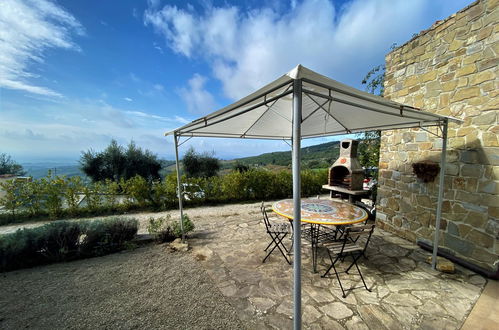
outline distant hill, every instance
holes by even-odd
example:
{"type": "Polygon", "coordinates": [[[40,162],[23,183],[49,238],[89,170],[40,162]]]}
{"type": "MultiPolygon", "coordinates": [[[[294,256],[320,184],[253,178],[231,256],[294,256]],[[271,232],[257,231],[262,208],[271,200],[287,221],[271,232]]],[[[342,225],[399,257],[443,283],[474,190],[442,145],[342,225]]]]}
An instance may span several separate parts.
{"type": "MultiPolygon", "coordinates": [[[[339,157],[339,141],[334,141],[308,147],[302,148],[302,166],[304,169],[327,168],[339,157]]],[[[287,168],[291,166],[291,151],[285,151],[281,152],[276,152],[266,153],[256,156],[221,161],[222,169],[229,169],[233,168],[234,164],[238,163],[252,167],[267,167],[272,169],[287,168]]],[[[69,177],[76,176],[86,177],[80,169],[78,163],[68,164],[70,163],[54,163],[47,162],[43,163],[22,163],[23,167],[27,171],[27,175],[37,179],[47,176],[49,170],[56,175],[64,175],[69,177]]],[[[163,168],[160,172],[161,176],[175,171],[175,161],[171,160],[161,160],[163,168]]]]}
{"type": "MultiPolygon", "coordinates": [[[[330,142],[303,148],[301,149],[302,167],[310,169],[319,168],[325,168],[330,167],[335,160],[339,157],[339,141],[330,142]]],[[[223,162],[223,167],[225,168],[230,167],[237,163],[243,164],[251,167],[262,166],[267,166],[271,165],[288,167],[291,166],[291,151],[285,151],[281,152],[275,152],[267,153],[256,156],[241,158],[223,162]]]]}
{"type": "MultiPolygon", "coordinates": [[[[242,164],[251,167],[266,167],[273,170],[277,169],[288,168],[291,166],[291,151],[284,151],[282,152],[277,152],[265,153],[260,155],[229,160],[221,160],[221,165],[222,173],[229,169],[232,169],[236,163],[242,164]]],[[[306,169],[329,168],[339,156],[339,141],[335,141],[302,148],[302,168],[306,169]]],[[[175,171],[175,161],[171,161],[171,165],[163,169],[164,173],[170,173],[175,171]]]]}
{"type": "Polygon", "coordinates": [[[35,179],[39,179],[48,175],[48,172],[51,171],[53,175],[66,176],[68,177],[77,176],[85,177],[84,173],[79,170],[79,164],[57,163],[47,163],[44,162],[40,163],[25,163],[21,164],[26,171],[27,172],[27,176],[31,176],[35,179]]]}
{"type": "MultiPolygon", "coordinates": [[[[52,175],[66,176],[68,177],[77,176],[81,176],[82,178],[86,178],[86,176],[80,169],[80,165],[77,163],[72,164],[64,163],[58,163],[42,162],[40,163],[25,163],[21,164],[26,171],[28,176],[30,176],[34,179],[39,179],[48,175],[48,172],[51,171],[52,175]]],[[[173,164],[174,165],[176,161],[166,160],[160,160],[164,169],[159,173],[162,174],[164,170],[167,174],[170,171],[166,170],[173,164]]]]}

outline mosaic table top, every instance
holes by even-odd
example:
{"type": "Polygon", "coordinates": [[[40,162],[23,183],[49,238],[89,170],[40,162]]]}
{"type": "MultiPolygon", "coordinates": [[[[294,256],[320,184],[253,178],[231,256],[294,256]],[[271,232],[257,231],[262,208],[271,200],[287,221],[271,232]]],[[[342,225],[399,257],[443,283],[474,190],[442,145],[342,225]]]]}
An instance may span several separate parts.
{"type": "MultiPolygon", "coordinates": [[[[368,216],[367,212],[363,209],[354,205],[337,201],[324,199],[302,199],[301,221],[304,222],[328,225],[343,225],[357,223],[366,220],[368,216]]],[[[289,219],[293,219],[293,199],[285,199],[277,202],[273,204],[272,209],[274,212],[289,219]]]]}

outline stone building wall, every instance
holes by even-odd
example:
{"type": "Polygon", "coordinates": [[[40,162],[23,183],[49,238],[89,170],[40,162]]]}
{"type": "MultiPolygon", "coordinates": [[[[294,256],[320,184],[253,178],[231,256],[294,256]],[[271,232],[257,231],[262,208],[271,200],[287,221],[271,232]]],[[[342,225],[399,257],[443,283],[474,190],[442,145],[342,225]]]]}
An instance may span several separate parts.
{"type": "MultiPolygon", "coordinates": [[[[499,58],[499,0],[482,0],[474,3],[443,21],[438,22],[386,56],[385,97],[431,112],[464,120],[463,124],[449,124],[448,147],[442,220],[439,244],[461,258],[495,272],[499,265],[499,152],[498,134],[499,84],[498,74],[499,58]]],[[[438,175],[434,182],[424,183],[413,174],[412,163],[421,161],[440,162],[441,139],[430,134],[438,132],[435,127],[428,132],[418,129],[387,131],[381,135],[380,170],[377,221],[381,227],[413,241],[420,239],[432,240],[435,228],[435,214],[438,190],[438,175]]]]}

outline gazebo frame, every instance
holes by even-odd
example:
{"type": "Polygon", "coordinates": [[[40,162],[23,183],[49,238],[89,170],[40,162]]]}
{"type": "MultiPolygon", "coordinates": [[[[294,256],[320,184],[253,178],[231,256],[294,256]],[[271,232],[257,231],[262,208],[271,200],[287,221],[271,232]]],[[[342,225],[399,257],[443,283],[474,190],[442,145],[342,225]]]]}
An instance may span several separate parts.
{"type": "Polygon", "coordinates": [[[294,214],[293,251],[294,255],[293,270],[294,285],[293,292],[294,316],[294,329],[301,329],[301,201],[301,179],[300,175],[301,139],[308,138],[355,133],[376,130],[388,130],[406,128],[420,128],[429,132],[428,127],[438,127],[441,133],[442,143],[435,231],[432,258],[432,268],[436,267],[443,199],[447,144],[447,133],[449,122],[462,122],[456,119],[422,111],[416,108],[398,103],[352,88],[298,65],[293,70],[248,96],[222,109],[165,134],[174,136],[177,177],[177,183],[182,240],[185,239],[183,229],[183,198],[178,151],[178,147],[193,137],[207,137],[273,139],[291,140],[294,214]],[[276,121],[276,125],[269,127],[268,121],[276,121]],[[186,141],[180,142],[180,137],[187,137],[186,141]]]}

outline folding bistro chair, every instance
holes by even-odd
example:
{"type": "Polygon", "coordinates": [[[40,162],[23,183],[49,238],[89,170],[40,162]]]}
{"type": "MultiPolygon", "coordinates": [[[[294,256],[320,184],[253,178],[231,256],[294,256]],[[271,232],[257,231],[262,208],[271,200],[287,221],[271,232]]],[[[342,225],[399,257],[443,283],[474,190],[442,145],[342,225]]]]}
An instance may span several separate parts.
{"type": "Polygon", "coordinates": [[[352,257],[352,262],[344,272],[348,274],[349,270],[354,266],[355,266],[360,276],[364,286],[367,291],[371,292],[371,291],[366,284],[357,263],[360,257],[364,255],[375,227],[374,223],[372,225],[353,226],[346,228],[344,234],[339,241],[333,242],[327,242],[322,245],[327,248],[327,250],[331,263],[331,264],[322,277],[326,277],[329,273],[331,269],[333,269],[337,278],[344,297],[346,297],[339,275],[335,265],[339,262],[343,261],[348,255],[352,257]],[[360,239],[358,238],[362,236],[367,236],[366,240],[362,244],[360,239]]]}
{"type": "Polygon", "coordinates": [[[263,201],[261,205],[261,210],[263,218],[266,228],[266,230],[271,239],[271,241],[265,249],[264,251],[268,252],[262,262],[263,264],[277,247],[289,265],[291,263],[286,254],[289,252],[285,245],[284,246],[283,240],[289,233],[289,223],[271,223],[264,205],[263,201]]]}

